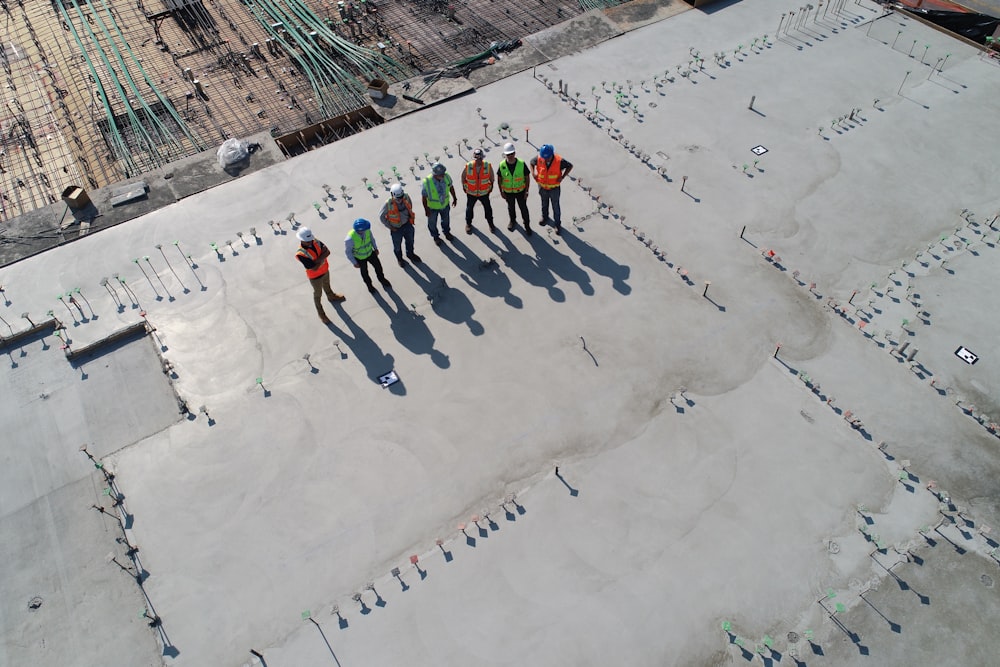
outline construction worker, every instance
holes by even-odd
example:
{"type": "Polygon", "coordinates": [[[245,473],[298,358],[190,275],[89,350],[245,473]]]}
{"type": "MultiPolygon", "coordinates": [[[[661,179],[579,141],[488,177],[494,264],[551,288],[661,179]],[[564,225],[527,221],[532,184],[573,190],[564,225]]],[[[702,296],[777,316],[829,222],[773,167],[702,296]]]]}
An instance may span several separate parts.
{"type": "Polygon", "coordinates": [[[328,257],[330,252],[326,245],[314,237],[312,231],[307,227],[300,227],[296,235],[300,242],[300,246],[296,253],[296,257],[303,265],[314,292],[314,301],[317,312],[324,325],[332,323],[326,315],[321,302],[321,298],[324,292],[331,303],[343,302],[346,296],[333,291],[330,283],[328,257]]]}
{"type": "Polygon", "coordinates": [[[446,172],[446,167],[439,162],[435,162],[431,167],[432,174],[423,179],[421,192],[424,211],[428,219],[428,227],[436,245],[440,246],[442,242],[439,236],[436,220],[440,217],[444,236],[449,240],[454,240],[450,230],[450,217],[449,202],[453,208],[458,205],[457,198],[451,177],[446,172]]]}
{"type": "Polygon", "coordinates": [[[530,162],[533,176],[539,187],[541,199],[541,209],[542,219],[540,223],[543,227],[552,220],[557,235],[561,235],[560,185],[563,179],[569,174],[574,166],[555,152],[552,144],[543,144],[540,149],[538,156],[532,158],[530,162]],[[550,202],[551,202],[554,219],[550,219],[548,215],[550,202]]]}
{"type": "Polygon", "coordinates": [[[369,273],[368,267],[369,263],[374,267],[376,275],[383,287],[388,290],[392,288],[391,283],[385,278],[381,263],[378,257],[379,253],[375,240],[371,232],[371,225],[369,221],[363,218],[359,218],[354,221],[352,230],[345,239],[345,254],[354,267],[361,271],[362,277],[370,292],[375,293],[376,289],[373,285],[369,273]]]}
{"type": "Polygon", "coordinates": [[[422,262],[421,258],[414,253],[414,232],[415,218],[410,196],[404,192],[403,184],[395,183],[390,187],[390,194],[380,212],[380,222],[390,230],[395,256],[400,267],[405,267],[406,263],[403,259],[403,245],[405,240],[406,255],[410,260],[418,264],[422,262]]]}
{"type": "Polygon", "coordinates": [[[516,226],[516,219],[515,204],[519,207],[526,235],[531,236],[531,232],[527,201],[530,183],[528,176],[529,170],[526,163],[516,157],[516,150],[513,143],[506,143],[503,148],[504,159],[497,168],[499,187],[501,195],[507,202],[509,218],[508,230],[513,231],[516,226]]]}
{"type": "Polygon", "coordinates": [[[473,230],[472,223],[474,208],[477,201],[482,202],[487,222],[491,233],[496,231],[493,220],[493,213],[489,197],[495,184],[495,176],[492,166],[484,160],[484,152],[482,148],[476,148],[473,152],[473,160],[467,163],[461,179],[464,192],[467,196],[466,213],[466,233],[471,234],[473,230]]]}

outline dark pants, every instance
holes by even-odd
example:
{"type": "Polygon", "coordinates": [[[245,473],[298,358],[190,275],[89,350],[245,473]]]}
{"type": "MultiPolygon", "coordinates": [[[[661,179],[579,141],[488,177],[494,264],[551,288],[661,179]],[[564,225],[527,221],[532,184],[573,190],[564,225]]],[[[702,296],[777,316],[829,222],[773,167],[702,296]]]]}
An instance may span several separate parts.
{"type": "Polygon", "coordinates": [[[373,252],[370,256],[364,259],[354,258],[358,263],[365,284],[371,289],[372,283],[369,273],[368,265],[370,264],[374,267],[376,275],[380,282],[386,282],[381,263],[377,255],[373,252]]]}
{"type": "Polygon", "coordinates": [[[428,219],[428,228],[432,238],[439,238],[438,225],[438,219],[440,217],[442,229],[445,235],[450,234],[450,206],[446,206],[442,209],[430,209],[428,219]]]}
{"type": "Polygon", "coordinates": [[[397,258],[402,259],[403,246],[405,241],[406,254],[411,257],[414,253],[414,225],[408,223],[403,225],[398,229],[391,229],[391,237],[395,254],[397,258]]]}
{"type": "Polygon", "coordinates": [[[482,202],[485,213],[486,219],[489,225],[493,227],[493,214],[489,194],[477,196],[467,195],[467,201],[465,217],[467,225],[471,224],[473,218],[474,208],[477,201],[482,202]]]}
{"type": "Polygon", "coordinates": [[[550,189],[539,188],[541,199],[541,213],[543,222],[550,220],[548,215],[550,202],[552,207],[554,227],[561,228],[560,187],[550,189]]]}
{"type": "Polygon", "coordinates": [[[527,190],[516,193],[502,193],[507,203],[510,224],[516,223],[516,215],[515,206],[519,207],[523,223],[526,225],[530,223],[527,201],[527,190]]]}

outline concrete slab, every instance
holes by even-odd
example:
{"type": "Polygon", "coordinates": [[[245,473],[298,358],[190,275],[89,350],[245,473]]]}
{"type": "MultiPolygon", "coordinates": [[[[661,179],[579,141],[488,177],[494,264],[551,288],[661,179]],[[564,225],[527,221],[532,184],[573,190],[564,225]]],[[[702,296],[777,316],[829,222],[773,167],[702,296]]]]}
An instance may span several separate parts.
{"type": "MultiPolygon", "coordinates": [[[[4,313],[46,313],[56,293],[81,285],[99,316],[72,329],[77,345],[99,340],[146,313],[192,418],[143,432],[149,436],[102,459],[124,496],[131,523],[124,536],[141,547],[142,588],[163,624],[149,631],[169,665],[427,664],[512,663],[723,664],[753,659],[851,665],[861,645],[880,664],[922,660],[909,634],[952,624],[956,610],[991,605],[981,576],[996,568],[996,437],[985,417],[997,379],[988,344],[997,319],[984,307],[1000,243],[985,230],[999,206],[992,120],[1000,94],[1000,71],[971,47],[911,20],[866,2],[811,15],[775,34],[782,15],[799,8],[781,0],[764,0],[680,13],[576,53],[574,30],[538,38],[566,56],[533,74],[526,70],[419,113],[413,113],[46,253],[3,268],[4,313]],[[374,230],[393,290],[370,295],[342,249],[355,217],[374,219],[387,192],[377,178],[396,165],[413,196],[435,155],[456,175],[467,158],[464,137],[495,161],[507,140],[526,158],[547,142],[576,166],[562,188],[563,234],[538,225],[538,195],[530,195],[535,234],[508,230],[496,199],[497,234],[488,233],[478,209],[470,236],[453,210],[455,238],[437,249],[418,222],[420,265],[395,266],[384,230],[374,230]],[[325,308],[333,325],[319,323],[295,251],[294,227],[304,223],[331,247],[331,282],[348,300],[325,308]],[[890,569],[932,602],[907,607],[872,593],[895,584],[890,569]],[[962,563],[921,553],[925,537],[962,546],[962,563]],[[952,355],[958,337],[983,359],[970,367],[952,355]],[[925,560],[918,574],[895,562],[912,552],[925,560]],[[377,378],[392,368],[401,382],[383,389],[377,378]],[[118,272],[117,296],[96,286],[118,272]],[[569,95],[550,90],[543,77],[568,83],[569,95]]],[[[989,623],[969,621],[961,658],[974,663],[998,649],[989,623]]],[[[89,474],[89,462],[57,433],[65,466],[89,474]]],[[[77,642],[52,656],[28,650],[30,664],[66,664],[77,642]]],[[[590,33],[618,34],[606,16],[587,15],[590,33]]],[[[4,511],[3,539],[22,546],[16,522],[4,511]]],[[[60,378],[60,390],[80,394],[78,378],[60,378]]],[[[110,416],[97,416],[93,429],[114,429],[110,416]]],[[[50,492],[37,502],[73,503],[50,492]]],[[[14,427],[33,443],[32,424],[14,427]]]]}

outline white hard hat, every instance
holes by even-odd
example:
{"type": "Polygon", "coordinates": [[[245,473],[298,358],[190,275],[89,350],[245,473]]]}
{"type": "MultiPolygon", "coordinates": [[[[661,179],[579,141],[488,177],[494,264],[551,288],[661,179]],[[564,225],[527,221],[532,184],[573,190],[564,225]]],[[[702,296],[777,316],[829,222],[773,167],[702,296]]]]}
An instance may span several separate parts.
{"type": "Polygon", "coordinates": [[[504,155],[514,154],[516,151],[515,146],[509,142],[504,145],[503,150],[504,155]]]}
{"type": "Polygon", "coordinates": [[[402,198],[404,193],[403,186],[399,183],[395,183],[390,187],[390,191],[391,195],[395,198],[402,198]]]}
{"type": "Polygon", "coordinates": [[[297,232],[297,237],[300,241],[305,242],[310,242],[314,240],[314,236],[310,228],[302,226],[297,232]]]}

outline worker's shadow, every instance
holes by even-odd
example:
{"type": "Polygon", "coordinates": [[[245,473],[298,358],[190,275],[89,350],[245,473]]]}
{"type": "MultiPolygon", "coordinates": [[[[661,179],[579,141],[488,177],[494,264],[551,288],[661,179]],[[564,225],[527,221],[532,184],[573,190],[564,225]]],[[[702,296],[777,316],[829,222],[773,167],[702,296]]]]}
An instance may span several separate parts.
{"type": "Polygon", "coordinates": [[[478,336],[484,334],[484,329],[481,323],[474,319],[475,308],[467,297],[461,290],[447,285],[446,280],[437,274],[424,263],[417,265],[409,264],[404,270],[425,292],[435,314],[448,321],[458,324],[466,324],[473,335],[478,336]]]}
{"type": "MultiPolygon", "coordinates": [[[[483,260],[465,245],[456,240],[452,242],[453,249],[443,244],[444,253],[458,268],[463,270],[461,277],[470,286],[487,296],[493,298],[503,298],[506,304],[514,308],[521,309],[523,305],[522,299],[511,292],[512,283],[497,263],[495,259],[483,260]]],[[[485,234],[476,230],[476,234],[480,237],[486,246],[499,257],[501,250],[492,240],[492,234],[485,234]]]]}
{"type": "Polygon", "coordinates": [[[579,256],[581,264],[595,272],[611,279],[615,290],[624,295],[630,294],[631,288],[626,281],[630,275],[630,267],[618,263],[572,232],[564,227],[562,237],[567,247],[579,256]]]}
{"type": "Polygon", "coordinates": [[[552,273],[567,281],[577,283],[584,295],[593,295],[594,291],[589,274],[566,255],[558,251],[543,234],[534,234],[529,241],[535,252],[539,262],[550,269],[552,273]]]}
{"type": "Polygon", "coordinates": [[[566,298],[564,293],[556,284],[556,278],[550,270],[541,264],[533,257],[521,253],[508,237],[503,235],[499,237],[503,244],[503,248],[496,247],[496,251],[503,264],[509,268],[522,279],[529,284],[546,289],[551,299],[556,302],[564,302],[566,298]]]}
{"type": "Polygon", "coordinates": [[[423,316],[408,308],[395,291],[388,291],[391,303],[384,298],[381,293],[375,293],[375,300],[390,319],[391,328],[397,340],[415,355],[428,354],[436,366],[443,369],[450,367],[450,360],[448,356],[434,348],[434,337],[424,320],[423,316]]]}
{"type": "MultiPolygon", "coordinates": [[[[333,305],[338,315],[343,321],[348,331],[346,333],[335,324],[326,325],[328,329],[339,337],[344,344],[350,349],[365,368],[369,378],[376,383],[381,384],[379,377],[394,369],[394,358],[390,355],[383,352],[379,347],[354,321],[346,312],[339,303],[333,305]]],[[[401,381],[390,385],[389,389],[393,394],[405,395],[405,388],[401,381]]]]}

